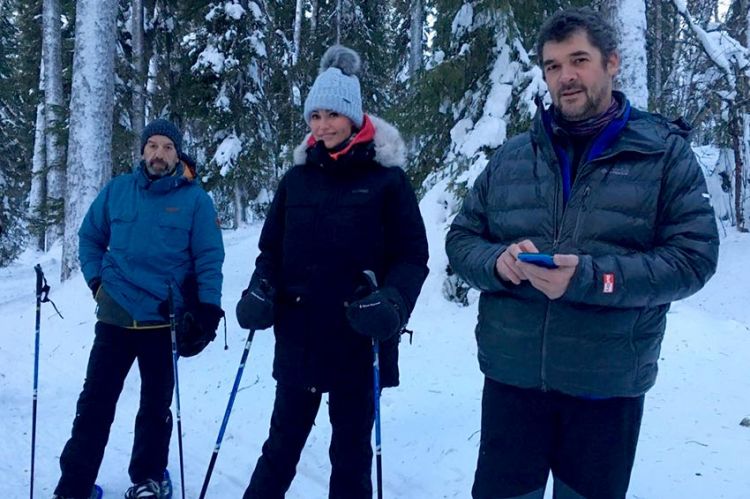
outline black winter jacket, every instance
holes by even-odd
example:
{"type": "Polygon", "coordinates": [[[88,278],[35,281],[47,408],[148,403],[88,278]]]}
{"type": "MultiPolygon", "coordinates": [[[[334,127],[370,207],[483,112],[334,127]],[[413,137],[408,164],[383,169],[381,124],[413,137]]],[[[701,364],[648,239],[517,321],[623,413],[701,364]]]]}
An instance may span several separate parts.
{"type": "Polygon", "coordinates": [[[669,303],[697,292],[715,271],[719,240],[702,172],[685,138],[686,130],[656,115],[634,110],[619,136],[595,158],[580,165],[567,205],[563,206],[560,166],[539,112],[530,131],[507,141],[476,180],[447,236],[447,252],[453,269],[481,292],[477,333],[479,365],[486,376],[500,382],[522,387],[547,388],[578,396],[606,397],[643,395],[654,383],[669,303]],[[526,282],[517,286],[501,280],[494,271],[495,261],[508,245],[529,238],[541,252],[580,255],[580,263],[564,296],[552,302],[526,282]]]}
{"type": "MultiPolygon", "coordinates": [[[[391,287],[398,292],[411,313],[427,273],[428,250],[424,226],[414,192],[403,170],[404,146],[397,129],[376,117],[368,117],[376,129],[372,142],[358,144],[335,161],[328,156],[321,143],[310,148],[306,139],[295,152],[295,165],[281,180],[259,239],[260,251],[252,281],[264,278],[275,287],[274,326],[276,341],[273,374],[277,381],[317,391],[326,391],[339,386],[372,386],[372,340],[352,330],[345,317],[345,306],[354,299],[357,288],[363,284],[362,271],[374,270],[380,287],[391,287]]],[[[385,387],[398,385],[398,335],[381,343],[381,385],[385,387]]]]}

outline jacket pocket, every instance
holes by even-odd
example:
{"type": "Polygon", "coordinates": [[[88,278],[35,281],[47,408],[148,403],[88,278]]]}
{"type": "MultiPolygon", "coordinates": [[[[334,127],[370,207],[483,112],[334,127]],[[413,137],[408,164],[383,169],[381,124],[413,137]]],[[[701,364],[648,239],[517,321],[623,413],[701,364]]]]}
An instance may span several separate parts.
{"type": "Polygon", "coordinates": [[[169,212],[161,213],[158,220],[159,230],[159,236],[167,247],[173,250],[182,250],[189,247],[189,242],[192,219],[186,215],[184,211],[182,210],[173,213],[169,212]]]}
{"type": "Polygon", "coordinates": [[[110,249],[126,249],[129,245],[132,238],[133,228],[136,218],[136,211],[122,209],[111,214],[110,236],[109,245],[110,249]]]}

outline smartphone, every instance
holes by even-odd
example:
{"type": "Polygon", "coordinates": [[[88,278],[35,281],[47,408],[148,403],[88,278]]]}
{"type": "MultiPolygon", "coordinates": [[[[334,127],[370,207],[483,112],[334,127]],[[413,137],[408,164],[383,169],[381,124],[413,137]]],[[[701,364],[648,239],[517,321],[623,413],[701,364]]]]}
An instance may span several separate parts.
{"type": "Polygon", "coordinates": [[[552,269],[557,268],[552,255],[543,253],[518,253],[517,259],[524,262],[536,265],[542,267],[552,269]]]}

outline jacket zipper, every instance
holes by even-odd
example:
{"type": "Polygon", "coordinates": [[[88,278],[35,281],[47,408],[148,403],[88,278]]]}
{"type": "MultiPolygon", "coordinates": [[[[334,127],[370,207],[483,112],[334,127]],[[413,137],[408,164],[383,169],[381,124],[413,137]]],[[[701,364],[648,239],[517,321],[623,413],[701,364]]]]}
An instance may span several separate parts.
{"type": "MultiPolygon", "coordinates": [[[[567,208],[567,204],[563,209],[562,215],[559,219],[559,224],[557,214],[558,210],[559,194],[562,188],[561,181],[560,166],[555,154],[554,156],[553,165],[558,187],[555,191],[553,217],[554,215],[554,239],[551,253],[554,254],[558,246],[563,222],[567,208]]],[[[552,300],[547,300],[544,322],[541,341],[541,364],[540,368],[541,386],[541,391],[548,391],[546,380],[546,356],[547,350],[546,339],[549,322],[550,310],[552,304],[552,300]]],[[[579,172],[571,187],[569,202],[575,191],[576,184],[582,178],[582,174],[586,168],[592,163],[613,158],[618,155],[621,151],[610,151],[608,154],[600,156],[579,166],[579,172]]],[[[583,195],[581,206],[581,210],[585,209],[585,202],[591,190],[590,185],[587,185],[583,195]]],[[[574,237],[576,237],[580,220],[580,215],[579,213],[574,231],[574,237]]],[[[654,151],[641,151],[633,148],[634,151],[646,154],[654,154],[654,151]]]]}
{"type": "Polygon", "coordinates": [[[586,212],[587,210],[586,201],[591,191],[591,186],[587,185],[584,191],[579,211],[576,218],[576,222],[572,238],[574,242],[577,241],[580,228],[581,220],[586,212]]]}
{"type": "MultiPolygon", "coordinates": [[[[560,182],[561,183],[559,162],[555,161],[555,174],[559,188],[555,189],[553,217],[554,215],[554,239],[551,253],[554,254],[558,246],[563,222],[567,209],[567,204],[563,209],[562,216],[558,218],[557,214],[558,210],[559,197],[561,189],[560,182]]],[[[542,392],[548,390],[546,382],[546,362],[547,346],[546,341],[549,322],[550,310],[553,301],[548,299],[546,306],[541,342],[541,364],[540,368],[541,388],[542,392]]],[[[573,195],[577,181],[581,178],[581,174],[584,168],[587,164],[579,166],[579,173],[571,188],[571,195],[568,201],[568,205],[573,195]]],[[[587,185],[583,195],[582,204],[582,210],[584,203],[590,192],[590,185],[587,185]]],[[[574,232],[577,232],[579,217],[577,217],[576,227],[574,232]]]]}

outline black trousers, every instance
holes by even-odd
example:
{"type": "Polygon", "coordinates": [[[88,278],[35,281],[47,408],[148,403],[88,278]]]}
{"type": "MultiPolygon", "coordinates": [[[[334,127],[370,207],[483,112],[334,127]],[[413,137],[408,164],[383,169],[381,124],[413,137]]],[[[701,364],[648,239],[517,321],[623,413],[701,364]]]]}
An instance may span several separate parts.
{"type": "Polygon", "coordinates": [[[170,407],[174,383],[171,356],[171,337],[169,328],[145,330],[130,330],[98,322],[95,328],[95,338],[89,359],[83,389],[79,397],[71,435],[60,456],[61,477],[54,493],[68,497],[88,497],[94,484],[104,453],[119,396],[125,379],[133,363],[137,358],[141,379],[140,404],[135,423],[134,441],[129,470],[131,481],[137,483],[150,478],[159,481],[166,470],[172,426],[170,407]]]}
{"type": "MultiPolygon", "coordinates": [[[[330,390],[329,395],[329,415],[332,427],[332,436],[329,452],[332,467],[329,490],[329,499],[371,499],[373,490],[371,480],[372,456],[371,435],[374,419],[373,389],[345,388],[330,390]]],[[[244,494],[244,499],[283,499],[295,475],[300,455],[312,427],[321,402],[321,394],[298,388],[278,384],[270,426],[269,436],[264,445],[249,485],[244,494]]]]}
{"type": "Polygon", "coordinates": [[[513,387],[485,378],[482,406],[480,450],[472,495],[474,499],[525,498],[541,498],[550,472],[554,476],[556,498],[616,499],[625,497],[634,460],[643,410],[644,397],[599,399],[595,400],[574,397],[557,392],[513,387]]]}

